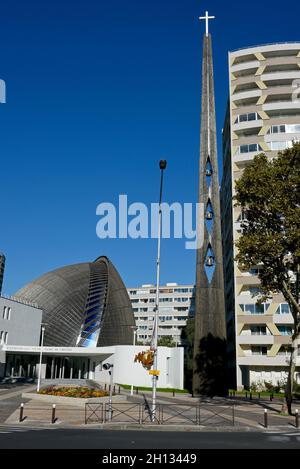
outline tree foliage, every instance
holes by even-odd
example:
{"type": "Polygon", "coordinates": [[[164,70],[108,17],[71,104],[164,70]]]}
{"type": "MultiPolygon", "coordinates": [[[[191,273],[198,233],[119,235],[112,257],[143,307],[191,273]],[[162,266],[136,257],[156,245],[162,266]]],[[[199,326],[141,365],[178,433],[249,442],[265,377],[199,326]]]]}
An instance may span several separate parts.
{"type": "Polygon", "coordinates": [[[176,345],[175,341],[173,340],[172,336],[165,336],[158,339],[158,346],[173,347],[177,346],[176,345]]]}
{"type": "Polygon", "coordinates": [[[299,279],[300,269],[300,143],[294,143],[293,147],[282,152],[279,152],[276,158],[270,159],[264,154],[257,155],[254,159],[245,169],[241,177],[236,183],[235,204],[241,206],[246,218],[241,222],[242,234],[236,244],[238,251],[236,259],[241,267],[246,270],[254,266],[259,268],[258,274],[264,296],[262,299],[276,293],[281,293],[289,305],[294,319],[294,332],[292,338],[292,348],[288,382],[287,399],[289,410],[291,406],[292,373],[295,368],[295,354],[296,340],[300,333],[299,279]]]}

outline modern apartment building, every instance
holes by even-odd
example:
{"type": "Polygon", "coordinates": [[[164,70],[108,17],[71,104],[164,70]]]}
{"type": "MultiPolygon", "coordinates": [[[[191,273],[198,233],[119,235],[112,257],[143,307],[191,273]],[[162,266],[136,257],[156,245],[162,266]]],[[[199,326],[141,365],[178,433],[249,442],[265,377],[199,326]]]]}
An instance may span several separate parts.
{"type": "MultiPolygon", "coordinates": [[[[240,177],[244,169],[258,153],[263,152],[271,158],[276,156],[278,151],[291,146],[294,140],[300,140],[300,42],[294,43],[275,44],[248,48],[229,53],[229,99],[223,131],[223,173],[221,193],[223,249],[224,256],[225,294],[229,349],[232,376],[238,387],[256,382],[272,381],[274,383],[284,378],[287,367],[288,349],[293,321],[288,306],[281,295],[277,295],[264,304],[258,304],[255,294],[259,293],[258,266],[254,266],[249,272],[242,272],[234,259],[237,250],[234,246],[241,232],[240,224],[243,216],[240,209],[234,206],[232,199],[234,192],[235,181],[240,177]]],[[[297,372],[300,379],[300,355],[297,372]]]]}
{"type": "MultiPolygon", "coordinates": [[[[159,290],[159,299],[160,303],[159,307],[158,340],[166,336],[170,336],[177,345],[181,345],[181,333],[186,324],[189,317],[193,317],[194,313],[194,285],[179,285],[176,283],[168,283],[164,286],[161,286],[159,290]]],[[[152,337],[154,322],[154,315],[156,291],[156,287],[152,285],[147,284],[137,288],[129,288],[128,292],[132,305],[136,323],[138,329],[136,334],[137,342],[146,344],[150,342],[152,337]]]]}

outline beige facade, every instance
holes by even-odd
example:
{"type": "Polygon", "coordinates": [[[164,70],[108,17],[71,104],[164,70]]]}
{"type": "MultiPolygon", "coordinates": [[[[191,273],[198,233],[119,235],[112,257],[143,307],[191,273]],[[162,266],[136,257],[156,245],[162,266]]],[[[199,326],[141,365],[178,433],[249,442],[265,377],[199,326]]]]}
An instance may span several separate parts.
{"type": "MultiPolygon", "coordinates": [[[[254,266],[250,272],[243,272],[233,260],[236,255],[235,243],[241,232],[241,210],[232,204],[232,197],[235,192],[235,182],[241,175],[244,169],[257,153],[264,152],[269,158],[276,156],[277,152],[290,146],[294,140],[300,140],[300,42],[268,45],[244,49],[229,53],[229,102],[223,132],[223,173],[221,197],[222,205],[222,220],[227,321],[231,340],[236,345],[230,349],[232,368],[238,388],[256,382],[272,381],[275,385],[278,380],[283,379],[287,370],[288,348],[293,323],[291,314],[283,297],[279,295],[274,296],[272,300],[260,306],[257,303],[259,288],[259,280],[257,274],[259,266],[254,266]]],[[[300,354],[297,363],[300,368],[300,354]]]]}

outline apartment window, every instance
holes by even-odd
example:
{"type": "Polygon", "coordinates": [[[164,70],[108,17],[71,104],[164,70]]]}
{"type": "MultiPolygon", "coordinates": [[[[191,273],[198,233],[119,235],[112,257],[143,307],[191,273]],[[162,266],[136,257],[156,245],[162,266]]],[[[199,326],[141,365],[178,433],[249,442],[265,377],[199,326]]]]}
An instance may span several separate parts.
{"type": "Polygon", "coordinates": [[[287,303],[283,303],[279,305],[275,313],[276,314],[288,314],[290,313],[290,309],[288,304],[287,303]]]}
{"type": "Polygon", "coordinates": [[[257,295],[262,293],[261,289],[258,287],[249,287],[249,291],[251,295],[257,295]]]}
{"type": "Polygon", "coordinates": [[[292,142],[290,141],[272,141],[268,143],[270,144],[271,150],[275,151],[276,150],[284,150],[292,146],[292,142]]]}
{"type": "Polygon", "coordinates": [[[274,125],[268,130],[267,134],[288,133],[299,133],[300,131],[300,126],[299,124],[295,124],[293,125],[274,125]]]}
{"type": "Polygon", "coordinates": [[[258,144],[248,144],[246,145],[241,145],[238,149],[237,153],[240,154],[246,154],[246,153],[262,151],[262,149],[260,145],[258,144]]]}
{"type": "Polygon", "coordinates": [[[133,312],[138,312],[138,308],[133,308],[133,312]]]}
{"type": "Polygon", "coordinates": [[[281,335],[286,335],[291,336],[293,332],[293,328],[290,326],[278,325],[277,327],[281,335]]]}
{"type": "Polygon", "coordinates": [[[131,303],[138,303],[139,301],[139,299],[133,299],[132,298],[131,303]]]}
{"type": "Polygon", "coordinates": [[[143,330],[147,330],[147,326],[145,325],[143,325],[138,327],[140,328],[138,329],[143,330]]]}
{"type": "Polygon", "coordinates": [[[173,302],[173,298],[161,298],[160,297],[159,302],[173,302]]]}
{"type": "Polygon", "coordinates": [[[252,348],[251,346],[252,355],[267,355],[267,347],[263,346],[253,346],[252,348]]]}
{"type": "Polygon", "coordinates": [[[4,306],[3,311],[3,319],[7,318],[6,317],[6,312],[7,308],[8,307],[4,306]]]}
{"type": "Polygon", "coordinates": [[[288,125],[284,126],[286,127],[286,133],[299,133],[300,131],[300,125],[298,124],[294,124],[296,125],[288,125]]]}
{"type": "Polygon", "coordinates": [[[3,343],[4,332],[2,331],[0,331],[0,345],[4,344],[3,343]]]}
{"type": "Polygon", "coordinates": [[[287,345],[285,346],[281,346],[280,350],[278,351],[278,355],[285,356],[290,356],[291,351],[291,347],[287,345]]]}
{"type": "Polygon", "coordinates": [[[269,304],[264,303],[262,304],[257,303],[255,304],[241,304],[239,305],[243,312],[244,312],[247,314],[264,314],[267,310],[269,308],[269,304]]]}
{"type": "Polygon", "coordinates": [[[256,120],[260,118],[257,113],[248,113],[246,114],[238,115],[235,121],[235,123],[240,123],[245,122],[252,121],[256,120]]]}
{"type": "Polygon", "coordinates": [[[134,295],[138,292],[135,290],[131,290],[130,289],[129,294],[134,295]]]}
{"type": "Polygon", "coordinates": [[[6,344],[7,344],[8,338],[8,332],[5,332],[4,334],[4,338],[3,343],[6,344]]]}
{"type": "Polygon", "coordinates": [[[251,335],[266,335],[267,333],[266,326],[256,325],[258,326],[251,326],[250,331],[251,329],[251,335]]]}
{"type": "Polygon", "coordinates": [[[12,308],[8,307],[7,312],[7,320],[10,320],[11,318],[11,309],[12,308]]]}
{"type": "Polygon", "coordinates": [[[284,125],[274,125],[268,130],[267,134],[274,134],[281,133],[285,133],[286,129],[286,126],[284,125]]]}
{"type": "Polygon", "coordinates": [[[189,289],[187,288],[176,288],[175,287],[174,292],[179,293],[188,293],[189,291],[189,289]]]}

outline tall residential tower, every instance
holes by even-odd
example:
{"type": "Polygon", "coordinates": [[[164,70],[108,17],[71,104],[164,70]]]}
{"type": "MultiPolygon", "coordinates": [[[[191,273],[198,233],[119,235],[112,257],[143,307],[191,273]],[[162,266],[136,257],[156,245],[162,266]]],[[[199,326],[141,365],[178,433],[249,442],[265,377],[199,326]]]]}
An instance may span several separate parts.
{"type": "MultiPolygon", "coordinates": [[[[240,387],[271,380],[274,385],[285,377],[289,352],[288,346],[292,332],[293,319],[287,304],[281,295],[277,295],[267,302],[259,304],[255,295],[259,292],[258,266],[254,266],[249,272],[242,271],[234,260],[236,249],[234,245],[241,232],[240,222],[245,215],[233,203],[235,181],[240,177],[244,169],[253,159],[256,154],[263,152],[270,158],[275,157],[279,151],[292,145],[293,140],[300,140],[300,42],[252,47],[229,53],[229,80],[230,84],[229,101],[223,132],[223,173],[221,197],[226,309],[230,350],[231,385],[240,387]]],[[[297,364],[300,366],[300,355],[297,364]]]]}

